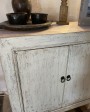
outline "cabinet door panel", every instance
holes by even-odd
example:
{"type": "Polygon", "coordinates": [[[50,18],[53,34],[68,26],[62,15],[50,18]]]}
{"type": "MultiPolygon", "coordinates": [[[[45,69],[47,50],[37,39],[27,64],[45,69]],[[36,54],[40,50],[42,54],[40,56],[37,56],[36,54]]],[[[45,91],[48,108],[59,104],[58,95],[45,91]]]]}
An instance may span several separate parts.
{"type": "Polygon", "coordinates": [[[71,80],[66,82],[65,86],[64,97],[63,103],[64,107],[66,105],[68,105],[79,102],[80,101],[85,100],[89,98],[90,98],[90,44],[82,44],[80,45],[75,45],[70,47],[69,57],[68,64],[67,75],[71,75],[71,80]]]}
{"type": "Polygon", "coordinates": [[[19,73],[21,83],[21,87],[22,91],[23,99],[25,110],[25,112],[43,112],[47,110],[53,110],[61,107],[62,105],[62,100],[64,85],[64,83],[61,83],[60,78],[61,80],[61,76],[66,74],[66,68],[68,52],[68,47],[58,47],[56,48],[50,48],[33,50],[23,51],[17,52],[17,58],[19,73]]]}

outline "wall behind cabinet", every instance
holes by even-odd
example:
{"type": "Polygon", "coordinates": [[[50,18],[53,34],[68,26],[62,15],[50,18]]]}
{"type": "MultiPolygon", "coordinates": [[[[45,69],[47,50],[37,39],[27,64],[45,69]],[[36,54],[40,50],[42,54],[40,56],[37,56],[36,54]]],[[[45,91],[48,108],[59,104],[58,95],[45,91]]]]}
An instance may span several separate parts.
{"type": "MultiPolygon", "coordinates": [[[[37,12],[37,11],[42,12],[48,13],[49,15],[49,19],[51,20],[55,20],[53,21],[58,20],[59,16],[59,12],[61,1],[62,0],[31,0],[33,9],[32,11],[37,12]]],[[[81,0],[68,0],[69,8],[69,20],[73,21],[77,21],[79,16],[79,12],[81,0]]],[[[0,22],[4,21],[5,19],[6,21],[6,17],[5,14],[9,12],[12,12],[11,0],[0,0],[0,22]]]]}

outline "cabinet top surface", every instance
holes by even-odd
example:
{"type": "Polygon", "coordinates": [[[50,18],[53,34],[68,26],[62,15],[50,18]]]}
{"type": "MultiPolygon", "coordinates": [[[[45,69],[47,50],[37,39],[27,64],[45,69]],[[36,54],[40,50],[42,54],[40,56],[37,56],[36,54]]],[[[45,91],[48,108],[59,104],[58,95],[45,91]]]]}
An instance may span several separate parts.
{"type": "Polygon", "coordinates": [[[20,31],[22,32],[18,31],[14,31],[0,30],[0,38],[4,38],[15,37],[27,36],[36,35],[48,35],[59,34],[70,33],[81,32],[85,32],[90,31],[90,26],[81,26],[83,27],[79,26],[78,27],[78,22],[70,22],[70,24],[69,25],[65,25],[61,26],[57,25],[54,23],[52,23],[51,27],[49,29],[42,31],[36,31],[38,32],[32,31],[22,31],[24,32],[20,31]]]}

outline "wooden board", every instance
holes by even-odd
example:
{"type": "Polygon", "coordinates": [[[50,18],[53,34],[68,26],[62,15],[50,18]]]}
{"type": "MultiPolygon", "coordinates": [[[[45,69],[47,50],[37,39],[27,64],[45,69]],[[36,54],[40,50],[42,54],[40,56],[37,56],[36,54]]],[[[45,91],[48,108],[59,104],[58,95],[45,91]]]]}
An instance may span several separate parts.
{"type": "Polygon", "coordinates": [[[1,28],[4,29],[12,31],[27,31],[40,30],[45,30],[51,26],[52,22],[49,22],[49,21],[45,23],[41,24],[33,24],[29,23],[26,25],[12,25],[8,23],[10,22],[6,21],[2,23],[1,28]]]}
{"type": "MultiPolygon", "coordinates": [[[[90,32],[90,27],[82,27],[78,26],[78,22],[70,22],[70,24],[69,25],[59,26],[55,24],[57,23],[54,22],[49,29],[42,31],[37,30],[39,31],[27,31],[23,32],[17,31],[18,32],[12,31],[2,30],[1,28],[0,33],[0,38],[8,38],[12,37],[10,38],[14,37],[18,37],[23,36],[21,37],[30,36],[28,37],[33,36],[41,36],[44,35],[42,36],[46,35],[50,35],[54,34],[55,36],[55,34],[59,35],[65,33],[63,34],[69,33],[73,33],[80,32],[78,33],[83,32],[88,32],[86,31],[90,32]]],[[[73,39],[73,36],[72,37],[73,39]]]]}

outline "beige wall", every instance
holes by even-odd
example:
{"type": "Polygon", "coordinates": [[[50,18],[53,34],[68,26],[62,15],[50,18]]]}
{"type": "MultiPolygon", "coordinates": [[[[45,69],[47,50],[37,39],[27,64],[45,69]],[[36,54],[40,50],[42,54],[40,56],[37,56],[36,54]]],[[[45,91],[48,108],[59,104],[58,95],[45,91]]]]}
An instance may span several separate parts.
{"type": "MultiPolygon", "coordinates": [[[[49,19],[54,20],[58,20],[59,16],[59,12],[61,1],[62,0],[47,0],[49,1],[45,0],[31,0],[33,9],[32,11],[35,12],[44,12],[49,14],[49,19]],[[37,8],[38,6],[38,10],[37,8]]],[[[68,0],[69,12],[68,17],[69,15],[69,20],[72,21],[77,21],[78,20],[80,7],[81,0],[68,0]]]]}
{"type": "MultiPolygon", "coordinates": [[[[48,13],[49,15],[49,19],[54,21],[58,20],[59,16],[59,12],[61,0],[31,0],[33,9],[31,10],[34,12],[41,12],[48,13]]],[[[70,0],[68,1],[69,7],[69,20],[73,21],[77,21],[79,16],[79,14],[80,4],[81,0],[70,0]]],[[[12,12],[11,0],[0,0],[0,22],[7,20],[6,17],[6,13],[12,12]]],[[[1,68],[1,64],[0,66],[0,91],[6,91],[5,81],[4,80],[3,73],[1,68]]]]}
{"type": "MultiPolygon", "coordinates": [[[[49,14],[49,18],[50,20],[54,20],[54,21],[58,20],[59,16],[59,12],[61,1],[62,0],[31,0],[33,9],[31,10],[34,12],[41,12],[48,13],[49,14]]],[[[81,0],[68,0],[69,8],[69,20],[76,21],[78,20],[79,13],[80,5],[81,0]]],[[[0,22],[7,20],[6,19],[6,13],[12,12],[13,11],[12,8],[11,4],[11,0],[0,0],[0,22]]]]}

